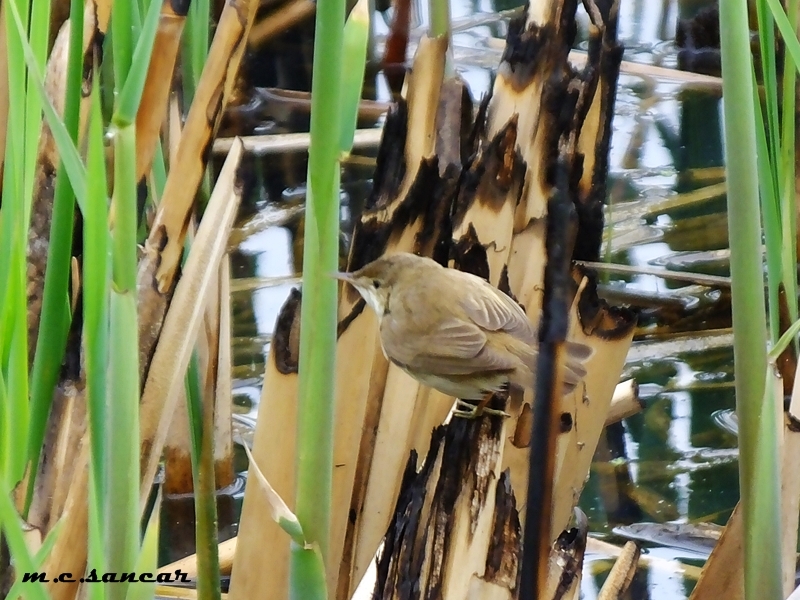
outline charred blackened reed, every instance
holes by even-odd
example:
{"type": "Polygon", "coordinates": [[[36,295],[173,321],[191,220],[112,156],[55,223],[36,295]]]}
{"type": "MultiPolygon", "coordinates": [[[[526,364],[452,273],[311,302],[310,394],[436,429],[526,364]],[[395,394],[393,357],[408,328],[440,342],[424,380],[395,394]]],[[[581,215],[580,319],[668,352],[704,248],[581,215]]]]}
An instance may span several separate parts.
{"type": "Polygon", "coordinates": [[[570,263],[576,228],[576,215],[569,193],[569,167],[564,159],[560,158],[555,166],[556,184],[554,194],[548,202],[546,244],[547,263],[545,267],[541,322],[539,332],[539,351],[534,388],[533,415],[529,462],[528,500],[524,531],[520,599],[535,600],[541,598],[546,585],[550,550],[552,505],[555,469],[556,440],[560,430],[558,405],[560,380],[558,368],[561,351],[568,331],[571,286],[570,263]]]}

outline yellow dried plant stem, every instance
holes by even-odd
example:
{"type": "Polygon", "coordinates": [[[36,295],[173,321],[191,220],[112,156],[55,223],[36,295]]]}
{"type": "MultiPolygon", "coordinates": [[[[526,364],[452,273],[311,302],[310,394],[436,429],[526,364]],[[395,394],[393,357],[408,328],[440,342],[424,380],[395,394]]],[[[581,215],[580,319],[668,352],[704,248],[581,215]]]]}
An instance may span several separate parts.
{"type": "Polygon", "coordinates": [[[137,181],[148,174],[155,154],[156,144],[160,143],[160,130],[166,114],[176,61],[186,17],[186,14],[175,13],[175,6],[188,6],[188,4],[175,3],[170,0],[163,0],[156,37],[153,49],[153,58],[150,63],[139,109],[136,118],[137,141],[136,160],[136,171],[137,181]]]}
{"type": "Polygon", "coordinates": [[[249,38],[249,44],[254,47],[260,46],[279,34],[310,17],[315,13],[316,5],[312,0],[291,0],[253,25],[249,38]]]}
{"type": "MultiPolygon", "coordinates": [[[[295,486],[295,462],[297,407],[297,357],[299,340],[296,335],[274,339],[267,362],[260,408],[260,417],[257,422],[252,452],[265,477],[277,493],[290,507],[294,506],[295,486]],[[295,357],[292,366],[284,360],[287,355],[295,357]]],[[[247,486],[240,519],[240,526],[231,578],[230,595],[233,599],[255,598],[268,592],[278,598],[287,598],[289,586],[289,560],[288,543],[263,544],[264,539],[280,540],[285,534],[272,518],[266,498],[256,490],[247,486]]]]}
{"type": "Polygon", "coordinates": [[[232,328],[231,317],[231,290],[230,255],[226,254],[221,261],[219,271],[220,286],[219,290],[218,323],[219,334],[217,340],[218,349],[215,385],[216,389],[211,397],[215,403],[214,449],[215,477],[217,490],[233,484],[236,476],[233,463],[232,423],[231,416],[233,403],[232,392],[232,368],[233,362],[231,332],[232,328]]]}
{"type": "Polygon", "coordinates": [[[139,266],[138,283],[140,302],[140,362],[144,377],[160,332],[174,284],[174,279],[183,249],[183,243],[190,210],[206,166],[207,151],[232,91],[247,41],[247,36],[257,5],[256,0],[236,0],[225,4],[212,44],[181,138],[176,160],[172,161],[163,196],[167,201],[161,203],[145,247],[145,255],[139,266]]]}
{"type": "MultiPolygon", "coordinates": [[[[74,472],[70,480],[69,491],[61,518],[63,524],[53,548],[42,566],[42,571],[46,573],[81,573],[85,572],[88,551],[87,547],[89,464],[89,437],[84,437],[83,442],[79,444],[77,453],[71,457],[74,463],[74,472]]],[[[78,590],[80,577],[74,577],[75,582],[63,582],[55,583],[52,579],[47,589],[53,600],[73,600],[78,590]]]]}
{"type": "Polygon", "coordinates": [[[598,596],[598,600],[616,600],[624,596],[628,589],[638,566],[640,551],[637,545],[633,541],[628,541],[623,548],[601,590],[598,596]]]}
{"type": "Polygon", "coordinates": [[[226,105],[234,86],[240,63],[245,50],[247,37],[257,3],[251,0],[239,0],[227,4],[223,10],[197,91],[183,130],[176,163],[170,171],[164,194],[169,201],[162,204],[157,214],[148,243],[163,246],[160,253],[160,261],[155,278],[158,289],[162,294],[167,292],[171,286],[180,259],[189,211],[204,171],[207,147],[220,122],[222,110],[226,105]]]}
{"type": "Polygon", "coordinates": [[[242,143],[236,143],[231,149],[216,184],[179,282],[153,358],[153,363],[142,395],[141,408],[142,474],[140,506],[144,506],[152,484],[178,394],[178,390],[183,386],[184,376],[201,322],[206,294],[226,248],[228,236],[241,198],[242,190],[237,173],[242,154],[242,143]]]}
{"type": "Polygon", "coordinates": [[[705,564],[698,581],[690,596],[690,600],[709,600],[719,598],[724,598],[732,600],[741,600],[744,596],[743,550],[744,544],[744,531],[741,504],[737,503],[717,543],[705,564]]]}

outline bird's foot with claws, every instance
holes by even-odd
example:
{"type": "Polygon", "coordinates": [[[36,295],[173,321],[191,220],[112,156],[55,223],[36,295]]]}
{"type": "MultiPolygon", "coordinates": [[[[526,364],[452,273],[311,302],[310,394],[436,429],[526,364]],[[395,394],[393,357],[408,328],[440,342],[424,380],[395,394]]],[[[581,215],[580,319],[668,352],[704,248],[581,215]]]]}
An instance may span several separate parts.
{"type": "Polygon", "coordinates": [[[456,417],[468,419],[475,419],[485,414],[507,418],[511,416],[509,414],[502,410],[488,408],[485,406],[486,402],[482,401],[477,405],[458,399],[456,403],[456,407],[453,411],[453,416],[456,417]]]}

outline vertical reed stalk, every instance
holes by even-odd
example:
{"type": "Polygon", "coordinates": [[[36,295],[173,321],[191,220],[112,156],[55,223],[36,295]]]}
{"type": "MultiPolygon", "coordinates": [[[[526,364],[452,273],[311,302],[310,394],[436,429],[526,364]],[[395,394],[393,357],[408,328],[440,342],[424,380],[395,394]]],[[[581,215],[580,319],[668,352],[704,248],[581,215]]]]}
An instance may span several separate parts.
{"type": "Polygon", "coordinates": [[[429,0],[430,36],[438,38],[443,37],[447,39],[447,46],[445,64],[445,77],[450,78],[455,76],[455,71],[452,44],[452,38],[450,22],[450,0],[429,0]]]}
{"type": "MultiPolygon", "coordinates": [[[[132,572],[135,568],[139,545],[139,389],[137,308],[136,303],[136,221],[135,129],[131,124],[118,129],[115,133],[115,179],[113,201],[116,213],[112,249],[112,278],[110,304],[110,322],[109,403],[105,429],[107,462],[105,476],[108,484],[105,523],[108,570],[116,572],[132,572]]],[[[124,599],[128,585],[112,584],[107,587],[107,597],[124,599]]]]}
{"type": "MultiPolygon", "coordinates": [[[[29,455],[38,462],[39,451],[44,440],[45,427],[64,354],[71,317],[68,306],[63,300],[67,296],[71,266],[74,219],[75,195],[63,164],[59,164],[55,185],[50,241],[48,252],[44,286],[42,312],[31,377],[31,394],[32,412],[45,418],[36,418],[29,437],[29,455]]],[[[72,1],[70,9],[70,30],[66,96],[63,121],[73,143],[77,145],[79,124],[83,62],[83,3],[72,1]]],[[[33,493],[34,477],[29,478],[29,494],[33,493]]]]}
{"type": "MultiPolygon", "coordinates": [[[[320,549],[324,561],[328,551],[332,476],[335,351],[337,315],[337,283],[330,275],[337,270],[339,238],[339,180],[341,80],[345,4],[343,0],[320,0],[317,5],[313,69],[307,204],[304,249],[299,368],[296,512],[307,541],[320,549]]],[[[315,582],[309,581],[307,567],[318,559],[313,551],[300,548],[292,542],[290,573],[290,598],[326,598],[324,575],[315,582]]]]}
{"type": "Polygon", "coordinates": [[[744,552],[745,568],[745,599],[778,600],[781,596],[780,560],[763,560],[780,547],[779,481],[775,480],[759,487],[756,477],[760,457],[778,454],[771,446],[777,443],[776,436],[759,436],[759,426],[769,405],[765,398],[765,375],[767,371],[767,338],[759,206],[759,186],[756,150],[756,117],[746,0],[729,0],[720,3],[720,20],[722,63],[729,234],[731,250],[732,302],[734,339],[735,379],[740,451],[740,485],[746,535],[744,552]]]}

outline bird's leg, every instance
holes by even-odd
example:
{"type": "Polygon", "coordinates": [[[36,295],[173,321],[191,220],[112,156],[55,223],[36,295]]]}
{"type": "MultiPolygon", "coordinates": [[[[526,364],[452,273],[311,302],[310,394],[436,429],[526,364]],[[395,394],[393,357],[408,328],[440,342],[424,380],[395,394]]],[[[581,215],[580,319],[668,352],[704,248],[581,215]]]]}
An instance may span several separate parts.
{"type": "Polygon", "coordinates": [[[510,417],[510,415],[504,411],[495,409],[486,408],[486,406],[493,396],[493,392],[487,392],[478,404],[474,405],[459,398],[456,403],[457,407],[453,412],[453,416],[468,419],[475,419],[484,414],[505,417],[510,417]]]}

